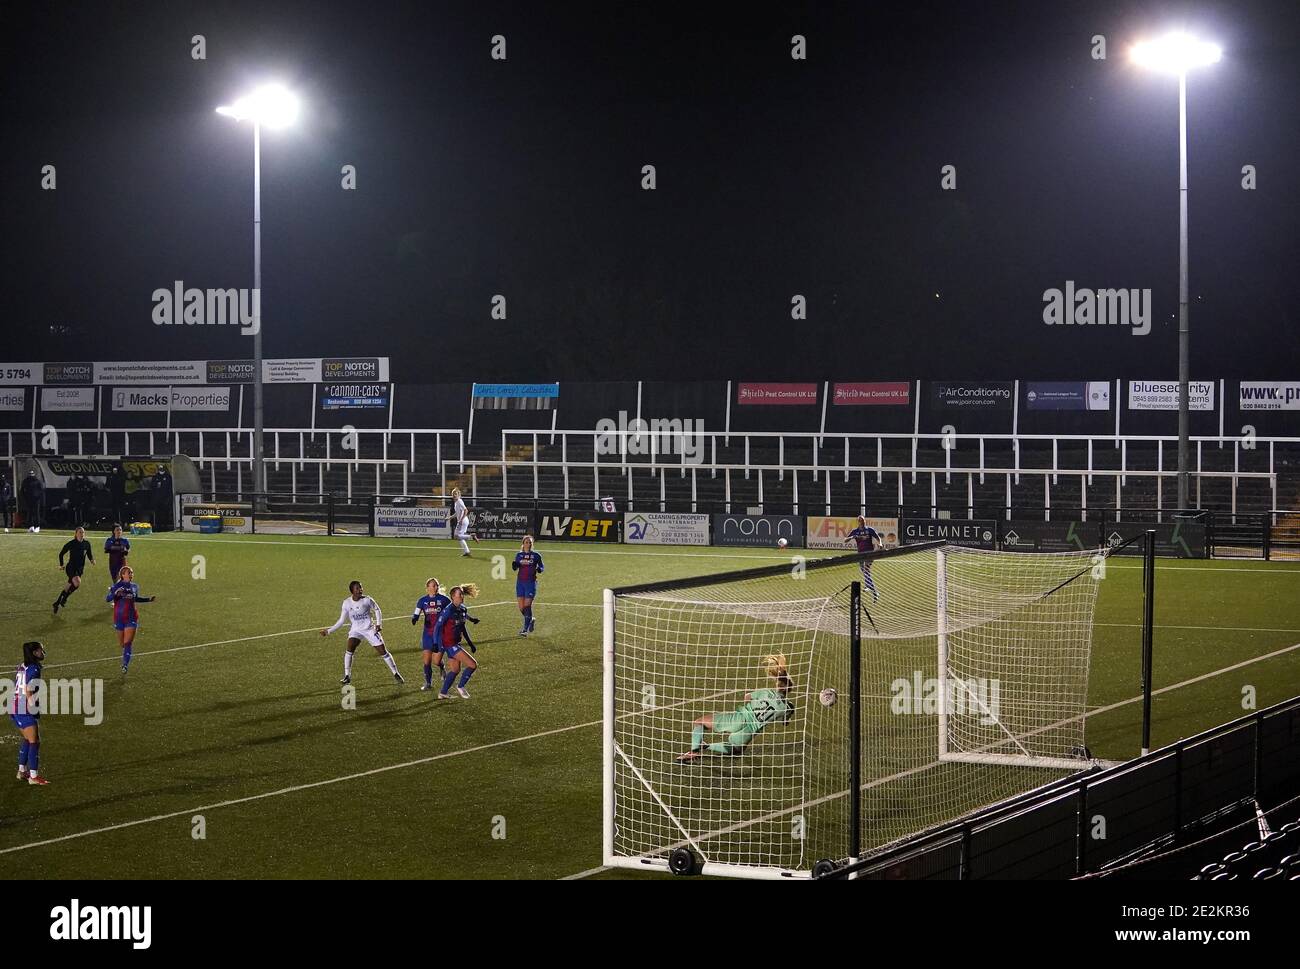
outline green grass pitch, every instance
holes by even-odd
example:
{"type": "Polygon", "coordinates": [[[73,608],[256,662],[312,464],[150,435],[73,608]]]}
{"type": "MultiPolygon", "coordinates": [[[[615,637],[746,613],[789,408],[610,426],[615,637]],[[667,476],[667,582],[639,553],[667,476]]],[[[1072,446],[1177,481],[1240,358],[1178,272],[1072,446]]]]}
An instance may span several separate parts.
{"type": "MultiPolygon", "coordinates": [[[[492,555],[512,556],[513,544],[485,541],[463,560],[452,542],[321,537],[157,535],[134,540],[131,559],[143,592],[161,598],[140,608],[142,622],[129,677],[124,677],[106,603],[107,568],[102,556],[60,616],[49,613],[63,577],[56,561],[65,533],[0,535],[7,640],[0,650],[5,676],[19,662],[22,640],[40,638],[48,647],[47,676],[104,679],[104,717],[95,727],[67,715],[42,718],[42,768],[54,783],[35,789],[13,779],[18,734],[7,721],[0,733],[0,759],[9,765],[0,786],[0,853],[35,877],[272,878],[470,877],[557,878],[600,866],[601,704],[600,600],[602,587],[775,563],[791,554],[762,549],[601,547],[554,543],[541,546],[547,566],[536,607],[538,633],[520,640],[512,572],[493,567],[492,555]],[[437,701],[422,691],[417,631],[409,612],[431,574],[446,584],[475,580],[484,589],[475,606],[481,668],[471,683],[472,700],[437,701]],[[322,640],[316,631],[333,623],[353,577],[386,609],[385,634],[408,683],[399,689],[372,650],[363,644],[353,668],[358,707],[344,711],[339,684],[344,631],[322,640]]],[[[1154,743],[1155,747],[1242,715],[1245,692],[1261,707],[1300,694],[1300,600],[1300,564],[1160,560],[1157,575],[1154,743]]],[[[1139,751],[1139,691],[1140,560],[1112,560],[1100,593],[1090,690],[1089,744],[1099,758],[1122,759],[1139,751]]]]}

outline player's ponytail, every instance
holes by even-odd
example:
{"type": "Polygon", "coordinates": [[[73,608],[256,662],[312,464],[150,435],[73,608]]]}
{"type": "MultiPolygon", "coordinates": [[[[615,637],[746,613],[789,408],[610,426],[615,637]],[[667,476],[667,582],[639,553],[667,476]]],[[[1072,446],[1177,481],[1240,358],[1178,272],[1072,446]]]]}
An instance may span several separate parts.
{"type": "Polygon", "coordinates": [[[475,598],[479,593],[479,587],[473,583],[463,583],[459,587],[466,598],[475,598]]]}
{"type": "Polygon", "coordinates": [[[767,655],[764,660],[764,665],[767,675],[777,682],[779,688],[784,691],[790,689],[792,682],[788,674],[788,664],[786,656],[781,653],[767,655]]]}

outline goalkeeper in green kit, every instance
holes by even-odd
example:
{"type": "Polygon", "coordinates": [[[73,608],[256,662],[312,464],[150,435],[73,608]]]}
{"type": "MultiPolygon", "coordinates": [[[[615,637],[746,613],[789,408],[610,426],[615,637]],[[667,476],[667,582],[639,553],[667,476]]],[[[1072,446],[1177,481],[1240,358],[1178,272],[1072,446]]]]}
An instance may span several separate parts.
{"type": "Polygon", "coordinates": [[[677,757],[678,762],[685,763],[709,753],[734,756],[742,753],[758,733],[772,722],[787,722],[794,714],[794,706],[787,696],[793,684],[788,674],[786,657],[781,653],[766,657],[764,665],[768,676],[773,680],[773,687],[758,690],[745,694],[745,703],[739,709],[723,713],[708,714],[694,721],[693,725],[691,750],[677,757]],[[725,740],[705,745],[704,738],[709,730],[727,735],[725,740]]]}

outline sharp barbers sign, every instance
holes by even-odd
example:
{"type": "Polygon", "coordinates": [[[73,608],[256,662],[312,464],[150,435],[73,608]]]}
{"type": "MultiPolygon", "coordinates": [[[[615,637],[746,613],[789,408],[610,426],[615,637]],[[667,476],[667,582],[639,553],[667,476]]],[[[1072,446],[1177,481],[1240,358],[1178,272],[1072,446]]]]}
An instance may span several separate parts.
{"type": "Polygon", "coordinates": [[[534,517],[531,511],[508,509],[477,509],[474,514],[472,531],[479,539],[520,539],[534,532],[534,517]]]}

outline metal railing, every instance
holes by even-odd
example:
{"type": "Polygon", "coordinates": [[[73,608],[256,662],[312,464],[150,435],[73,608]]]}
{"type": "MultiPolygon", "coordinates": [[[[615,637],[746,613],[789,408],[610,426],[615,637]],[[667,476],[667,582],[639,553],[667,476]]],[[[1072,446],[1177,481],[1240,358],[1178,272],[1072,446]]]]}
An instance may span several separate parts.
{"type": "MultiPolygon", "coordinates": [[[[982,485],[991,476],[1002,478],[1003,503],[1008,519],[1013,505],[1012,485],[1024,475],[1042,483],[1044,508],[1050,521],[1052,510],[1052,487],[1062,479],[1078,482],[1079,506],[1087,519],[1089,487],[1097,477],[1112,481],[1114,504],[1104,503],[1099,507],[1123,510],[1123,489],[1130,478],[1154,481],[1155,510],[1164,510],[1165,480],[1176,480],[1176,471],[1011,469],[1006,468],[854,467],[844,468],[813,465],[771,464],[703,464],[660,466],[600,462],[546,461],[534,458],[522,461],[495,460],[450,462],[463,474],[468,469],[472,490],[478,493],[481,470],[500,482],[500,499],[510,501],[510,470],[531,472],[532,494],[540,493],[543,471],[557,472],[561,478],[559,491],[567,502],[573,493],[569,477],[575,472],[591,473],[591,493],[572,497],[584,502],[620,491],[629,509],[647,502],[635,493],[635,472],[644,471],[660,485],[656,510],[667,511],[669,500],[667,482],[670,474],[689,479],[688,511],[700,511],[700,475],[708,475],[707,481],[722,478],[721,510],[731,514],[733,504],[765,506],[772,481],[789,482],[793,514],[830,514],[845,501],[832,493],[832,476],[842,475],[846,483],[856,475],[860,508],[880,499],[867,486],[868,475],[880,486],[888,475],[899,505],[909,503],[905,479],[929,478],[930,505],[934,513],[952,506],[951,500],[941,500],[939,478],[949,483],[954,475],[965,479],[965,507],[976,506],[976,477],[982,485]],[[742,481],[756,480],[756,495],[733,501],[733,476],[742,481]],[[613,481],[622,481],[618,490],[610,486],[613,481]]],[[[1270,508],[1277,504],[1277,474],[1269,472],[1210,472],[1195,473],[1195,509],[1203,509],[1203,483],[1222,480],[1229,487],[1228,512],[1238,512],[1238,486],[1243,480],[1267,483],[1270,508]]]]}
{"type": "Polygon", "coordinates": [[[1116,767],[1071,777],[908,839],[828,875],[832,878],[883,879],[1035,879],[1068,878],[1109,870],[1170,851],[1225,827],[1245,813],[1253,818],[1256,808],[1277,805],[1300,793],[1300,700],[1300,696],[1179,741],[1116,767]],[[1105,838],[1095,838],[1094,818],[1106,818],[1105,838]]]}
{"type": "MultiPolygon", "coordinates": [[[[702,442],[709,453],[708,465],[719,466],[717,447],[732,448],[731,439],[737,437],[744,452],[743,464],[749,465],[753,442],[777,446],[777,465],[784,465],[786,449],[811,448],[812,469],[845,470],[885,466],[885,442],[904,442],[911,446],[911,467],[917,467],[923,443],[937,446],[944,451],[944,473],[972,470],[953,462],[953,456],[972,444],[977,457],[974,470],[986,472],[991,444],[1006,443],[1011,451],[1011,465],[996,470],[1049,470],[1053,473],[1096,473],[1095,448],[1105,446],[1119,451],[1119,472],[1166,471],[1165,445],[1172,445],[1175,469],[1177,435],[1068,435],[984,433],[977,434],[941,433],[718,431],[677,429],[613,430],[509,429],[501,430],[501,454],[505,456],[513,438],[522,438],[532,445],[533,460],[539,460],[542,444],[553,447],[558,437],[561,463],[567,463],[570,438],[579,441],[597,462],[602,456],[623,466],[649,465],[653,469],[687,466],[687,457],[675,442],[687,437],[693,444],[702,442]],[[1032,468],[1021,465],[1022,444],[1051,445],[1051,466],[1032,468]],[[1129,445],[1156,445],[1155,467],[1129,467],[1129,445]],[[875,443],[876,459],[872,466],[851,461],[851,442],[875,443]],[[1061,449],[1082,451],[1082,466],[1066,467],[1061,464],[1061,449]],[[832,461],[821,458],[828,441],[839,444],[843,459],[832,461]]],[[[1277,473],[1277,445],[1294,446],[1300,461],[1300,437],[1254,437],[1192,436],[1196,451],[1195,473],[1205,473],[1205,446],[1233,449],[1233,473],[1241,473],[1242,452],[1267,451],[1267,474],[1277,473]]]]}
{"type": "MultiPolygon", "coordinates": [[[[441,475],[445,461],[465,459],[465,433],[459,428],[439,428],[396,430],[365,428],[267,428],[264,433],[267,468],[278,473],[287,465],[290,473],[289,492],[299,491],[299,475],[304,477],[302,484],[323,493],[326,489],[325,473],[342,467],[346,474],[346,492],[350,498],[354,490],[353,477],[358,471],[374,473],[374,486],[362,493],[382,490],[381,473],[401,470],[403,490],[408,490],[408,476],[420,472],[441,475]],[[421,450],[432,453],[432,467],[424,467],[421,450]],[[448,454],[444,452],[443,434],[455,439],[448,454]],[[360,457],[363,451],[374,451],[376,456],[360,457]],[[341,439],[354,438],[354,443],[348,447],[341,439]],[[401,439],[404,447],[393,447],[401,439]]],[[[94,458],[134,454],[183,453],[190,457],[207,478],[209,490],[218,491],[217,471],[235,471],[235,490],[244,489],[246,473],[251,483],[253,430],[247,428],[116,428],[56,430],[55,446],[50,448],[48,430],[4,431],[7,455],[56,453],[69,458],[94,458]],[[197,436],[197,447],[188,447],[183,439],[197,436]],[[122,448],[108,446],[121,435],[122,448]],[[210,446],[214,437],[219,446],[210,446]]]]}

